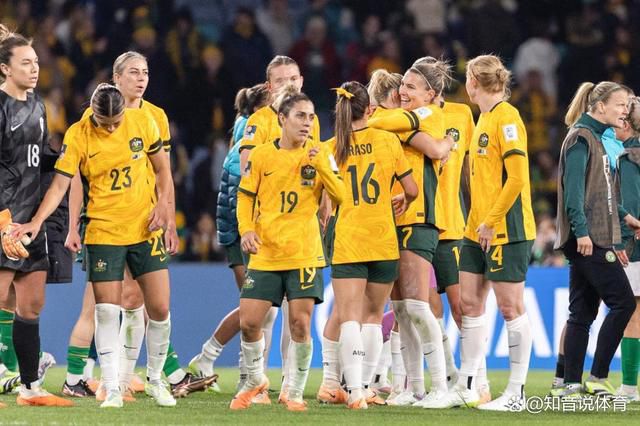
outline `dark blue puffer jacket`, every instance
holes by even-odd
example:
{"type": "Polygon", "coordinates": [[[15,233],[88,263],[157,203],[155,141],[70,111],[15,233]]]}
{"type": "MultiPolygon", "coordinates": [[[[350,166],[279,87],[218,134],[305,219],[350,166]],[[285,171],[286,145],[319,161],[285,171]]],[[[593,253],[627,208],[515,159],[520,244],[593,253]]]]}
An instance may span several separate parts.
{"type": "Polygon", "coordinates": [[[239,238],[237,216],[236,218],[237,197],[237,193],[241,178],[240,168],[239,147],[239,142],[242,138],[248,117],[241,116],[236,119],[234,124],[233,135],[234,145],[225,158],[217,203],[216,223],[217,227],[217,235],[219,244],[226,246],[230,246],[239,238]]]}

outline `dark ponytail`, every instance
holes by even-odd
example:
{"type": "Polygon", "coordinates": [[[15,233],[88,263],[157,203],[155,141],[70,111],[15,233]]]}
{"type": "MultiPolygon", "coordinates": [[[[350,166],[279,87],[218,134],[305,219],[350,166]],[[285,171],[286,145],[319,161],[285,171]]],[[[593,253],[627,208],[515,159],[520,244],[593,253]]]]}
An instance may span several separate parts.
{"type": "Polygon", "coordinates": [[[107,83],[101,83],[96,88],[92,95],[90,103],[93,112],[98,115],[104,117],[113,117],[118,115],[124,111],[125,107],[125,100],[123,95],[115,86],[107,83]]]}
{"type": "Polygon", "coordinates": [[[342,84],[339,89],[335,89],[337,92],[337,100],[335,110],[335,137],[336,141],[335,152],[336,163],[341,166],[347,161],[352,134],[352,122],[363,118],[366,110],[370,103],[369,95],[366,88],[361,83],[354,81],[350,81],[342,84]]]}

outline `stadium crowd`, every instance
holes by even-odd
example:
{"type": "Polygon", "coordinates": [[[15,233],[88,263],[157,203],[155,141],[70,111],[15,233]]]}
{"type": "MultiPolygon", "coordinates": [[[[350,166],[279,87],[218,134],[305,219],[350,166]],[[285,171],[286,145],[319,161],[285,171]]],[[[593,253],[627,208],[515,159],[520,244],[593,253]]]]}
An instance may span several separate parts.
{"type": "MultiPolygon", "coordinates": [[[[7,26],[33,38],[40,59],[41,73],[38,90],[45,98],[51,137],[61,139],[68,126],[80,117],[96,84],[110,79],[111,64],[118,54],[131,48],[146,55],[152,74],[145,98],[165,109],[171,124],[173,173],[178,201],[179,260],[200,261],[223,261],[224,253],[216,239],[215,211],[223,160],[227,152],[234,119],[233,102],[237,90],[264,81],[264,68],[275,54],[289,55],[301,65],[307,95],[314,101],[325,140],[331,136],[333,97],[329,89],[346,80],[367,82],[373,69],[385,68],[394,73],[406,69],[415,57],[429,56],[446,58],[453,65],[457,81],[462,81],[466,60],[484,52],[499,53],[516,75],[511,100],[521,112],[528,130],[533,203],[538,229],[532,262],[547,265],[565,265],[562,257],[554,253],[557,158],[565,129],[561,117],[575,87],[582,81],[610,80],[638,87],[640,76],[639,34],[630,29],[639,27],[640,2],[619,0],[522,1],[512,0],[377,0],[373,1],[295,0],[239,0],[235,1],[155,0],[114,1],[68,0],[0,0],[0,15],[7,26]]],[[[468,102],[462,85],[449,88],[448,99],[468,102]]]]}

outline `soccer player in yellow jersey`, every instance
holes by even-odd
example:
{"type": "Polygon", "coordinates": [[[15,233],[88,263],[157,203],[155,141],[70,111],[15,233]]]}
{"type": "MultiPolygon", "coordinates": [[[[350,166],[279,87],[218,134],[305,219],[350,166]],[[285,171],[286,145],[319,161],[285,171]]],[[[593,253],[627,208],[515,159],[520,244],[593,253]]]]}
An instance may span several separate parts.
{"type": "Polygon", "coordinates": [[[335,305],[340,326],[339,353],[348,392],[347,407],[355,409],[367,408],[367,402],[384,403],[369,387],[382,350],[382,337],[381,324],[385,305],[398,274],[399,251],[392,204],[391,188],[395,180],[399,181],[404,191],[404,200],[396,200],[396,213],[401,214],[418,195],[418,188],[411,175],[411,168],[395,134],[367,127],[367,121],[371,113],[369,98],[366,88],[357,82],[346,82],[337,91],[335,137],[328,141],[336,159],[341,176],[347,187],[345,200],[337,210],[332,259],[332,274],[335,305]]]}
{"type": "Polygon", "coordinates": [[[416,404],[425,408],[439,408],[447,389],[444,352],[440,326],[429,307],[429,272],[438,241],[438,233],[443,231],[441,199],[437,195],[442,164],[440,160],[446,158],[453,143],[452,139],[445,136],[444,114],[435,101],[451,78],[448,66],[441,61],[426,57],[417,60],[404,75],[399,91],[402,110],[406,112],[370,120],[371,126],[395,131],[404,143],[405,153],[414,171],[414,177],[421,190],[417,199],[397,221],[400,246],[400,271],[398,280],[391,296],[401,335],[405,334],[405,341],[417,337],[412,331],[414,326],[420,341],[416,345],[420,346],[429,366],[432,380],[432,390],[424,400],[424,379],[421,373],[422,361],[415,358],[416,351],[407,351],[408,359],[404,359],[411,389],[386,402],[396,405],[416,404]],[[415,138],[421,133],[425,136],[425,142],[415,138]]]}
{"type": "Polygon", "coordinates": [[[37,233],[43,222],[58,205],[69,187],[72,178],[79,170],[88,187],[87,215],[88,221],[85,238],[87,252],[88,280],[92,282],[96,303],[96,345],[107,395],[101,407],[122,407],[123,401],[118,379],[118,337],[120,310],[121,286],[126,265],[143,288],[149,320],[147,329],[148,377],[147,391],[160,406],[175,406],[175,400],[161,382],[162,367],[166,357],[170,333],[168,256],[164,248],[161,231],[171,213],[174,194],[168,158],[163,152],[157,125],[144,111],[125,108],[124,96],[116,87],[103,83],[96,88],[91,99],[92,115],[72,125],[66,133],[62,153],[56,164],[57,173],[40,206],[30,222],[18,228],[17,236],[37,233]],[[156,173],[157,202],[153,204],[154,188],[148,184],[149,160],[156,173]]]}
{"type": "Polygon", "coordinates": [[[488,403],[479,405],[481,409],[507,411],[524,408],[524,390],[532,343],[531,329],[525,310],[523,297],[524,283],[535,233],[535,225],[531,205],[526,131],[519,112],[506,101],[511,74],[496,55],[482,55],[467,62],[466,89],[471,101],[479,106],[481,114],[473,134],[470,150],[471,207],[465,232],[460,261],[461,307],[462,313],[461,342],[461,365],[458,383],[448,395],[450,406],[462,405],[471,406],[479,404],[479,396],[473,382],[486,350],[487,333],[484,312],[487,295],[490,288],[494,290],[499,308],[505,319],[508,335],[511,374],[508,386],[502,396],[488,403]]]}
{"type": "Polygon", "coordinates": [[[310,324],[314,303],[321,303],[323,295],[322,269],[326,264],[317,214],[322,190],[326,189],[337,205],[344,199],[345,188],[328,150],[309,138],[315,117],[313,105],[306,95],[297,93],[285,97],[280,104],[278,115],[282,130],[282,138],[260,146],[252,151],[239,187],[237,212],[242,249],[251,254],[246,280],[242,288],[240,306],[240,322],[242,331],[241,346],[248,372],[247,380],[231,402],[230,409],[247,409],[257,394],[268,388],[268,380],[264,373],[264,359],[265,340],[262,329],[264,320],[272,306],[279,306],[286,294],[290,307],[289,323],[292,340],[289,346],[289,379],[288,396],[284,402],[290,411],[303,411],[307,408],[302,398],[312,354],[310,324]]]}
{"type": "MultiPolygon", "coordinates": [[[[120,331],[120,386],[125,389],[124,397],[127,402],[135,400],[131,391],[144,391],[144,385],[134,373],[135,368],[144,337],[145,323],[143,295],[137,282],[131,278],[129,271],[125,268],[125,278],[123,283],[122,308],[122,319],[120,331]]],[[[170,134],[168,118],[163,109],[143,99],[149,80],[149,72],[146,58],[138,52],[128,51],[118,56],[114,62],[112,77],[116,87],[123,93],[126,108],[139,109],[147,114],[157,124],[165,153],[170,151],[170,134]]],[[[93,396],[94,392],[87,382],[83,380],[82,370],[85,365],[94,331],[94,299],[91,286],[88,282],[85,292],[82,310],[70,337],[68,353],[68,370],[63,389],[65,395],[77,397],[93,396]]],[[[175,352],[171,345],[164,370],[175,396],[184,396],[189,392],[205,389],[212,378],[198,378],[182,370],[179,366],[175,352]]],[[[71,251],[79,251],[81,247],[81,237],[78,231],[82,201],[82,187],[79,174],[75,174],[71,184],[69,232],[66,245],[71,251]]],[[[165,246],[169,254],[175,254],[179,243],[175,223],[175,214],[171,213],[168,219],[167,229],[164,235],[165,246]]],[[[149,185],[155,187],[155,174],[149,165],[149,185]]],[[[103,400],[105,396],[104,388],[99,388],[95,395],[98,400],[103,400]]],[[[87,107],[82,118],[88,118],[92,113],[92,109],[87,107]]]]}
{"type": "MultiPolygon", "coordinates": [[[[281,136],[282,131],[277,112],[279,108],[278,102],[287,92],[292,90],[298,92],[302,89],[303,81],[298,64],[288,56],[278,55],[273,58],[266,68],[266,83],[270,96],[269,104],[259,109],[249,117],[245,127],[244,135],[240,142],[240,171],[245,170],[250,151],[255,147],[272,142],[281,136]]],[[[281,306],[283,315],[281,340],[280,344],[283,370],[283,379],[279,400],[286,398],[286,389],[288,384],[286,363],[290,338],[287,319],[288,311],[288,306],[286,298],[281,306]]],[[[272,328],[277,315],[277,308],[273,308],[267,316],[263,328],[265,333],[266,347],[270,349],[272,328]]],[[[318,119],[315,115],[309,137],[314,142],[320,142],[320,125],[318,119]]],[[[268,394],[262,393],[256,399],[268,400],[268,394]]]]}

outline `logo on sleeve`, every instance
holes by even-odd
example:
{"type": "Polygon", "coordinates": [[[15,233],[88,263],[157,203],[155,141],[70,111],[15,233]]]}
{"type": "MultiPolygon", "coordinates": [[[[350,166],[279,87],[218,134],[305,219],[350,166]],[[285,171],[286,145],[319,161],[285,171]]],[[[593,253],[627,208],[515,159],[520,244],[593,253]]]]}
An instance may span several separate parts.
{"type": "Polygon", "coordinates": [[[143,143],[142,139],[138,137],[134,137],[129,141],[129,145],[132,152],[139,152],[143,150],[143,143]]]}
{"type": "Polygon", "coordinates": [[[248,140],[253,140],[254,137],[257,129],[257,127],[256,125],[252,125],[246,127],[244,135],[244,138],[248,140]]]}
{"type": "Polygon", "coordinates": [[[518,133],[517,128],[515,124],[509,124],[502,127],[504,138],[506,142],[517,141],[518,139],[518,133]]]}
{"type": "Polygon", "coordinates": [[[421,107],[414,110],[412,111],[421,119],[419,120],[423,120],[432,115],[432,112],[430,108],[426,107],[421,107]]]}
{"type": "Polygon", "coordinates": [[[245,167],[245,168],[242,173],[242,176],[249,176],[251,171],[252,163],[251,161],[248,161],[245,167]]]}

